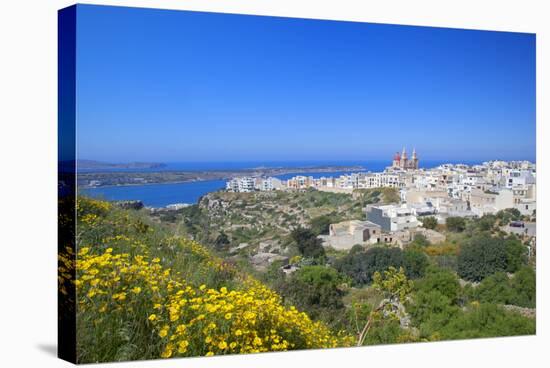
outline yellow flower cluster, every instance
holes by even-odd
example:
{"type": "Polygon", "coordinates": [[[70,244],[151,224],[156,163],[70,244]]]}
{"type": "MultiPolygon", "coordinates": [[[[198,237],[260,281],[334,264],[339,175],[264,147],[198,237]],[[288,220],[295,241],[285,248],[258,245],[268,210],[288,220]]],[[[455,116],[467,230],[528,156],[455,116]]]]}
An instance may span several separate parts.
{"type": "Polygon", "coordinates": [[[79,195],[77,202],[76,201],[77,216],[79,219],[83,216],[87,214],[94,214],[98,216],[102,215],[109,211],[112,207],[111,203],[104,201],[97,200],[86,197],[80,197],[79,195]]]}
{"type": "MultiPolygon", "coordinates": [[[[155,344],[161,357],[246,353],[343,346],[351,344],[350,339],[334,336],[326,326],[321,323],[311,321],[308,316],[292,307],[284,307],[279,296],[259,282],[251,278],[244,280],[244,290],[212,289],[204,285],[196,286],[188,284],[180,275],[161,265],[158,258],[150,260],[147,256],[132,256],[127,253],[116,254],[109,248],[101,254],[93,254],[89,248],[80,248],[77,259],[77,278],[78,314],[92,316],[96,324],[102,322],[102,315],[122,319],[131,314],[135,318],[142,318],[144,324],[155,335],[155,344]]],[[[208,252],[195,242],[184,242],[190,251],[209,256],[208,252]]],[[[219,266],[218,261],[213,257],[212,262],[219,266]]]]}
{"type": "Polygon", "coordinates": [[[75,268],[74,261],[74,253],[72,250],[72,248],[67,246],[63,251],[58,252],[58,288],[59,292],[66,296],[68,295],[67,287],[69,282],[73,280],[73,273],[75,268]]]}

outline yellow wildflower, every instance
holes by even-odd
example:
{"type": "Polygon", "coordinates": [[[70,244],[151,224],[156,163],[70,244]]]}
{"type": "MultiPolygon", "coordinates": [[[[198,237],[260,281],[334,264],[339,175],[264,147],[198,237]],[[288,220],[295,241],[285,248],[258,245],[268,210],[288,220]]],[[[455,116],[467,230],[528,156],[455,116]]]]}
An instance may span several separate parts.
{"type": "Polygon", "coordinates": [[[168,358],[172,356],[173,350],[173,346],[172,344],[168,344],[165,348],[163,352],[161,353],[161,357],[164,358],[168,358]]]}
{"type": "Polygon", "coordinates": [[[158,335],[162,338],[166,337],[168,333],[169,327],[169,326],[165,325],[167,326],[165,326],[159,331],[158,335]]]}
{"type": "Polygon", "coordinates": [[[218,348],[222,350],[226,349],[228,345],[227,344],[225,341],[221,341],[218,345],[218,348]]]}

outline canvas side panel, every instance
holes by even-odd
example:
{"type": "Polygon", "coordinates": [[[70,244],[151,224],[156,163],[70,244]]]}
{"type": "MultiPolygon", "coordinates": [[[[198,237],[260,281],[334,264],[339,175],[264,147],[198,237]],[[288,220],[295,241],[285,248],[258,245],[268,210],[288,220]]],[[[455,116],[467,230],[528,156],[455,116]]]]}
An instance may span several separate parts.
{"type": "Polygon", "coordinates": [[[76,293],[74,282],[76,276],[75,267],[75,242],[76,210],[75,205],[76,187],[76,75],[76,5],[58,11],[58,357],[76,364],[76,293]]]}

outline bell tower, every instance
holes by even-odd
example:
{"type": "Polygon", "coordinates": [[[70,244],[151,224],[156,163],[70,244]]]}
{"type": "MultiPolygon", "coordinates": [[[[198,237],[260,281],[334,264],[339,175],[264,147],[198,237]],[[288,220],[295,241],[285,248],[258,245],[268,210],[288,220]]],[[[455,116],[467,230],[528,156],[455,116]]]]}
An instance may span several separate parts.
{"type": "Polygon", "coordinates": [[[403,169],[407,169],[408,165],[408,161],[407,154],[405,148],[403,148],[401,156],[400,165],[401,168],[403,169]]]}
{"type": "Polygon", "coordinates": [[[414,169],[418,169],[418,159],[415,148],[413,148],[412,156],[411,161],[411,168],[414,169]]]}

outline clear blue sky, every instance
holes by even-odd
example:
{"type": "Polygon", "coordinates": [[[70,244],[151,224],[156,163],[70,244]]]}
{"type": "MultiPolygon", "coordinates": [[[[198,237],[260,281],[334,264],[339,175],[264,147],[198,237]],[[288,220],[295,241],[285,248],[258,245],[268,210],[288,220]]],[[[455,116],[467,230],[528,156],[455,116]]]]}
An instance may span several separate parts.
{"type": "Polygon", "coordinates": [[[361,160],[389,159],[396,150],[415,147],[423,159],[475,160],[492,159],[535,159],[535,36],[530,34],[384,25],[361,23],[79,5],[77,14],[77,134],[78,158],[117,162],[132,161],[361,160]]]}

